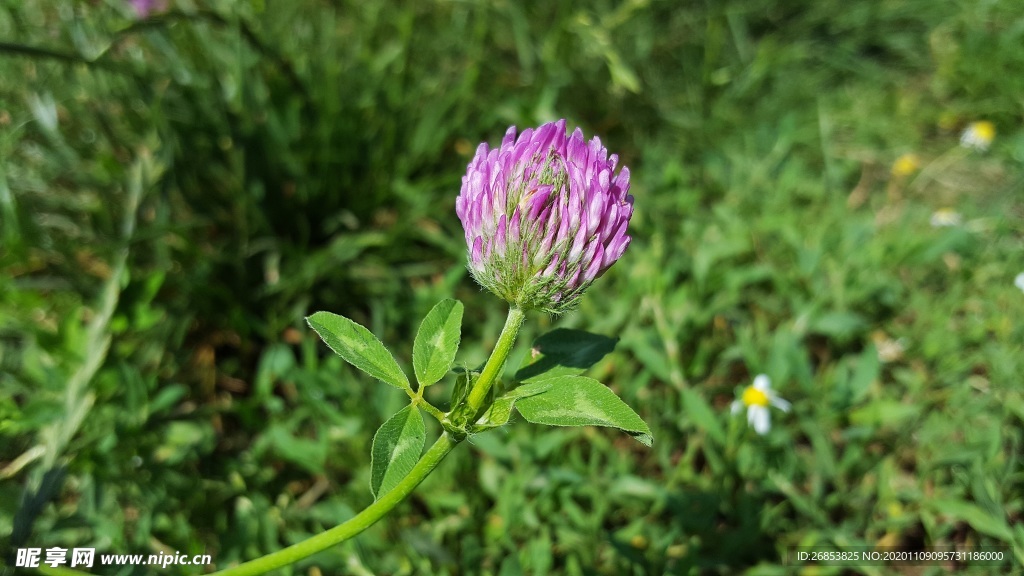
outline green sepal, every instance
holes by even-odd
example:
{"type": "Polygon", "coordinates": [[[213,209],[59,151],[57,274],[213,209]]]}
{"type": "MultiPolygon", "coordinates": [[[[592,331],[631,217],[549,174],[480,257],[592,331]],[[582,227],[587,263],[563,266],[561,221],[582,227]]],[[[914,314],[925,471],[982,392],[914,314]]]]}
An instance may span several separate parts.
{"type": "Polygon", "coordinates": [[[450,406],[453,408],[460,405],[465,399],[472,387],[472,385],[479,376],[479,372],[462,367],[457,367],[452,370],[456,373],[456,378],[452,393],[450,400],[450,406]]]}

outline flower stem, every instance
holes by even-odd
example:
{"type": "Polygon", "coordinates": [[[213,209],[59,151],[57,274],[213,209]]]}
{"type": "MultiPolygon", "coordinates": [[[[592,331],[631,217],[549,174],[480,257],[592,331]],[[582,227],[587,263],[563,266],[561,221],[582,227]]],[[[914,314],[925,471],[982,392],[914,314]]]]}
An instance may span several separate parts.
{"type": "Polygon", "coordinates": [[[513,305],[509,311],[506,321],[495,347],[484,368],[467,397],[468,412],[471,418],[480,410],[494,381],[500,376],[525,317],[525,312],[513,305]]]}
{"type": "MultiPolygon", "coordinates": [[[[284,549],[233,567],[216,572],[210,576],[255,576],[292,564],[351,538],[365,530],[379,520],[405,499],[437,466],[441,460],[462,440],[444,432],[407,475],[392,489],[351,519],[331,529],[284,549]]],[[[466,405],[471,416],[476,414],[483,405],[490,389],[502,370],[524,320],[525,312],[512,306],[497,343],[467,399],[466,405]]],[[[38,568],[41,573],[56,576],[76,576],[85,574],[75,570],[63,568],[53,568],[43,565],[38,568]]],[[[429,404],[420,397],[414,397],[413,401],[426,408],[429,404]]]]}
{"type": "MultiPolygon", "coordinates": [[[[423,479],[431,473],[441,461],[459,442],[445,431],[421,458],[407,476],[392,489],[351,519],[325,532],[321,533],[289,547],[236,566],[213,573],[211,576],[253,576],[266,573],[301,560],[358,535],[379,520],[407,497],[423,479]]],[[[71,569],[42,565],[37,568],[42,573],[51,576],[86,576],[86,573],[71,569]]]]}
{"type": "Polygon", "coordinates": [[[446,433],[442,433],[436,442],[422,457],[406,477],[393,488],[364,510],[346,522],[327,531],[284,549],[239,565],[216,572],[211,576],[251,576],[265,573],[298,561],[344,541],[362,532],[380,519],[406,498],[421,481],[427,477],[441,461],[459,442],[446,433]]]}

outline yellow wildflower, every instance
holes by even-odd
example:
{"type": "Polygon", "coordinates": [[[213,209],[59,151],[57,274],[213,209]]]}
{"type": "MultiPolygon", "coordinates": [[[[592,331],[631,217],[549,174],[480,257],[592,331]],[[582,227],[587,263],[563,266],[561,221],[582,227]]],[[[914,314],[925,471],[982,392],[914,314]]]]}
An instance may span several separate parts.
{"type": "Polygon", "coordinates": [[[892,175],[899,177],[905,177],[911,175],[919,169],[921,164],[920,159],[916,154],[910,153],[906,153],[897,158],[892,167],[892,175]]]}

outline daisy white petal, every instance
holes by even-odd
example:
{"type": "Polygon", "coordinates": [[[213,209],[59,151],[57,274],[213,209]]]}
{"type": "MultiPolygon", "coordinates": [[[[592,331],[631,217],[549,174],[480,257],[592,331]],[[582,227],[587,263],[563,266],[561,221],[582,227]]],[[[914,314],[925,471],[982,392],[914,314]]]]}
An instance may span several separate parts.
{"type": "Polygon", "coordinates": [[[770,429],[770,413],[767,408],[759,407],[751,407],[750,414],[751,423],[758,434],[763,435],[767,433],[770,429]]]}
{"type": "Polygon", "coordinates": [[[770,398],[771,404],[777,408],[785,412],[789,412],[791,406],[789,402],[777,396],[773,395],[770,398]]]}
{"type": "Polygon", "coordinates": [[[754,426],[757,419],[758,411],[763,408],[757,406],[750,406],[747,410],[747,420],[749,425],[754,426]]]}

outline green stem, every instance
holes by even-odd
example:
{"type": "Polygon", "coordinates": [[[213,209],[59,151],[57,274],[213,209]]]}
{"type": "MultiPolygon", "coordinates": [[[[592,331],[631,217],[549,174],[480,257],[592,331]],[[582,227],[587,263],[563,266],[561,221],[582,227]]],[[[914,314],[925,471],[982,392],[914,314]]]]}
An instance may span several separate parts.
{"type": "MultiPolygon", "coordinates": [[[[406,477],[391,490],[351,519],[329,530],[289,547],[236,566],[213,573],[211,576],[256,576],[292,564],[351,538],[365,530],[379,520],[407,497],[437,466],[441,461],[459,442],[446,433],[442,433],[432,447],[425,453],[406,477]]],[[[40,565],[37,571],[52,576],[85,576],[84,572],[60,567],[52,568],[46,565],[40,565]]]]}
{"type": "Polygon", "coordinates": [[[506,321],[495,347],[484,368],[467,397],[468,412],[471,418],[477,414],[487,397],[488,392],[496,379],[500,376],[505,364],[507,357],[511,350],[525,317],[525,312],[513,305],[509,311],[506,321]]]}
{"type": "Polygon", "coordinates": [[[411,396],[411,400],[413,404],[418,406],[427,412],[440,422],[443,422],[446,416],[444,412],[432,405],[430,402],[423,398],[421,393],[419,393],[411,396]]]}
{"type": "Polygon", "coordinates": [[[411,471],[399,484],[357,515],[344,523],[331,529],[292,546],[234,567],[213,573],[213,576],[249,576],[262,574],[293,563],[340,543],[360,533],[379,520],[407,497],[423,479],[427,477],[441,461],[459,443],[446,433],[442,433],[438,440],[422,457],[411,471]]]}
{"type": "MultiPolygon", "coordinates": [[[[215,572],[210,576],[256,576],[292,564],[358,535],[379,520],[407,497],[438,465],[441,461],[460,441],[445,431],[401,482],[375,502],[354,517],[340,525],[287,548],[230,568],[215,572]]],[[[512,306],[497,343],[467,399],[470,415],[475,415],[482,406],[492,385],[502,370],[524,320],[526,314],[518,308],[512,306]]],[[[81,576],[85,573],[65,568],[54,568],[44,565],[39,567],[40,572],[54,576],[81,576]]],[[[423,398],[413,398],[414,402],[429,406],[423,398]]]]}

